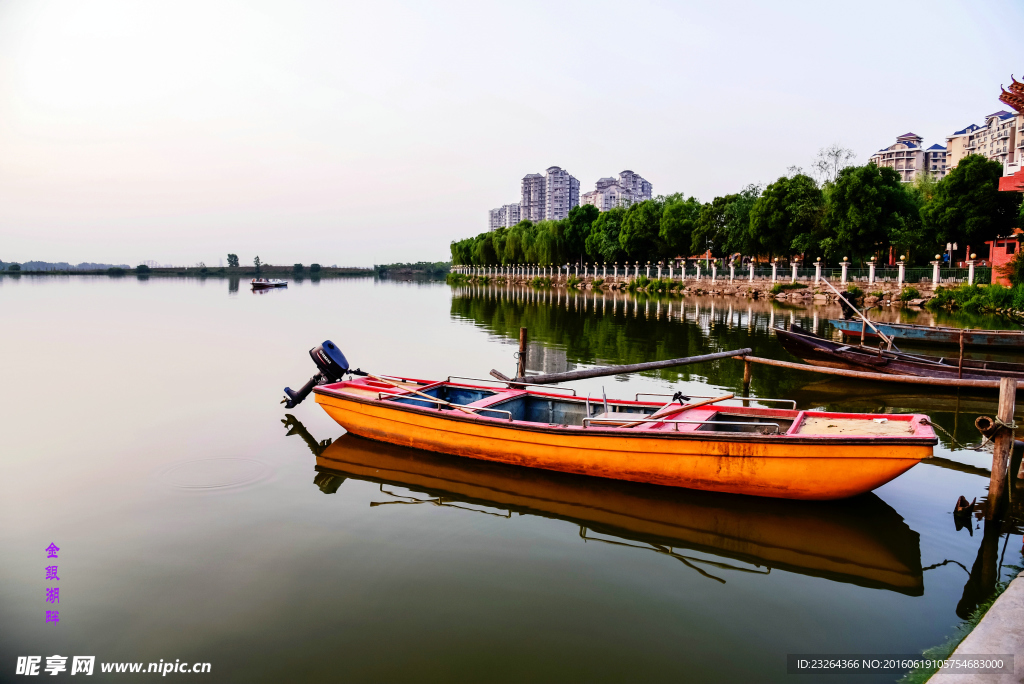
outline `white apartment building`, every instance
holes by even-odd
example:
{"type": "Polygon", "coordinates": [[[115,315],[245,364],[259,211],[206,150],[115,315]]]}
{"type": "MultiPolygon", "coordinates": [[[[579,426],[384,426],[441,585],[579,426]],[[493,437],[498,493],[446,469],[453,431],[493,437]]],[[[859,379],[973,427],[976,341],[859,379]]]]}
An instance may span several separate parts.
{"type": "Polygon", "coordinates": [[[546,169],[545,188],[545,219],[550,220],[561,220],[566,218],[570,209],[579,205],[579,195],[580,185],[579,180],[572,176],[566,171],[556,166],[546,169]]]}
{"type": "Polygon", "coordinates": [[[505,219],[504,215],[503,208],[499,207],[488,211],[488,231],[493,231],[504,226],[505,219]]]}
{"type": "Polygon", "coordinates": [[[899,136],[896,143],[875,153],[870,158],[878,167],[886,167],[895,169],[900,175],[903,182],[912,182],[921,173],[926,171],[926,159],[922,138],[911,132],[899,136]]]}
{"type": "Polygon", "coordinates": [[[542,220],[560,220],[566,218],[570,209],[579,205],[579,181],[566,171],[556,166],[548,167],[545,174],[529,174],[523,177],[521,185],[521,200],[519,206],[519,220],[527,220],[536,223],[542,220]]]}
{"type": "Polygon", "coordinates": [[[521,220],[520,203],[512,203],[503,206],[502,209],[505,213],[505,227],[510,227],[518,224],[521,220]]]}
{"type": "Polygon", "coordinates": [[[619,175],[619,181],[624,190],[628,191],[632,197],[632,202],[637,202],[652,199],[652,184],[630,170],[624,170],[619,175]]]}
{"type": "Polygon", "coordinates": [[[618,178],[608,177],[599,179],[596,184],[596,189],[584,194],[581,199],[581,203],[593,205],[603,212],[618,206],[626,206],[652,198],[652,184],[631,171],[627,170],[620,173],[618,178]]]}
{"type": "Polygon", "coordinates": [[[947,174],[947,147],[939,144],[934,144],[926,149],[924,154],[925,170],[935,177],[940,179],[947,174]]]}
{"type": "Polygon", "coordinates": [[[963,129],[957,131],[947,137],[947,166],[949,170],[956,166],[961,159],[971,153],[966,150],[975,132],[981,128],[976,124],[971,124],[963,129]]]}
{"type": "Polygon", "coordinates": [[[520,222],[520,205],[517,203],[512,203],[489,211],[488,226],[488,231],[493,231],[499,228],[505,228],[513,226],[520,222]]]}
{"type": "Polygon", "coordinates": [[[547,193],[545,176],[535,173],[526,175],[522,180],[520,210],[521,220],[528,220],[535,223],[545,219],[546,213],[546,197],[547,193]]]}
{"type": "Polygon", "coordinates": [[[956,166],[962,158],[970,154],[979,154],[1003,164],[1004,169],[1018,160],[1019,123],[1022,118],[1018,115],[1007,111],[999,111],[985,117],[985,124],[980,126],[973,124],[955,133],[947,138],[947,165],[950,170],[956,166]]]}

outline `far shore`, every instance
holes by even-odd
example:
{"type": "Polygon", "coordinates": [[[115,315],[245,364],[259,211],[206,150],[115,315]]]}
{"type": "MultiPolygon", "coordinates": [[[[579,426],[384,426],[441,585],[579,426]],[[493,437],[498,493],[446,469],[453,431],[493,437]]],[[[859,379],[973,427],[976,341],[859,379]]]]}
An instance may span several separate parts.
{"type": "Polygon", "coordinates": [[[309,267],[305,267],[300,271],[296,271],[294,266],[282,266],[262,265],[258,271],[253,267],[220,267],[216,268],[204,267],[132,269],[114,268],[91,270],[40,270],[0,271],[0,276],[16,277],[21,276],[96,276],[119,277],[135,276],[140,277],[201,277],[232,278],[277,278],[308,279],[351,276],[359,276],[366,277],[374,275],[374,268],[346,267],[323,267],[313,272],[309,267]]]}

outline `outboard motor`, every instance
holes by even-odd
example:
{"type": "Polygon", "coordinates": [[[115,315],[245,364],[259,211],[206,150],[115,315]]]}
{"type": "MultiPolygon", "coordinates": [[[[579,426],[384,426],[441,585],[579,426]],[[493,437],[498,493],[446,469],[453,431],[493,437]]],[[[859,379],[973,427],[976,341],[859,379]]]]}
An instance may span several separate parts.
{"type": "Polygon", "coordinates": [[[349,372],[349,365],[344,355],[332,341],[328,340],[309,351],[310,356],[320,371],[296,392],[287,387],[283,390],[287,398],[283,402],[288,409],[293,408],[304,400],[315,386],[338,382],[342,380],[344,374],[349,372]]]}

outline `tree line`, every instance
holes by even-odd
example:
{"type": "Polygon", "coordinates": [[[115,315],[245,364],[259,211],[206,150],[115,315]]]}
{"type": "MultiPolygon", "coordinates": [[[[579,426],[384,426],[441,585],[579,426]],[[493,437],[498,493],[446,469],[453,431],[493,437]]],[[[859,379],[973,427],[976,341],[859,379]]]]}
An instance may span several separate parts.
{"type": "Polygon", "coordinates": [[[818,154],[819,181],[797,168],[765,187],[755,184],[705,203],[679,193],[601,212],[589,205],[574,207],[563,221],[524,222],[451,243],[452,262],[465,265],[645,262],[709,254],[716,259],[742,255],[760,260],[787,259],[799,255],[805,260],[841,261],[844,256],[857,263],[874,256],[883,262],[891,253],[906,256],[908,264],[927,263],[950,242],[977,251],[987,241],[1010,234],[1024,219],[1020,193],[998,192],[998,181],[1003,172],[1002,164],[979,155],[968,155],[942,180],[923,172],[914,183],[904,183],[896,170],[875,165],[841,166],[853,153],[834,147],[818,154]]]}

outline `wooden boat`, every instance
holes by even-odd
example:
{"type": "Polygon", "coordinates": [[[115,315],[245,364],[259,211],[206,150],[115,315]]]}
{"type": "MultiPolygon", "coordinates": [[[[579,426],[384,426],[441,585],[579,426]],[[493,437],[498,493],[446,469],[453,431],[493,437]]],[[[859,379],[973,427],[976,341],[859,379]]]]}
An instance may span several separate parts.
{"type": "MultiPolygon", "coordinates": [[[[962,334],[965,347],[975,347],[1024,349],[1024,331],[1016,330],[976,330],[951,327],[887,323],[871,321],[885,335],[893,338],[898,342],[959,346],[962,334]]],[[[830,319],[829,323],[839,330],[845,338],[861,338],[863,324],[861,320],[830,319]]],[[[879,336],[867,325],[864,335],[865,339],[878,340],[879,336]]]]}
{"type": "Polygon", "coordinates": [[[486,386],[484,381],[457,382],[363,377],[313,387],[317,402],[346,430],[367,438],[437,452],[528,467],[694,489],[793,499],[839,499],[867,492],[887,482],[929,457],[937,440],[926,416],[910,414],[885,416],[716,405],[688,406],[671,416],[649,417],[663,407],[659,403],[623,400],[607,402],[607,409],[582,398],[548,391],[486,386]]]}
{"type": "Polygon", "coordinates": [[[809,333],[795,325],[791,325],[789,331],[777,328],[775,332],[783,348],[791,354],[815,366],[900,375],[957,379],[997,379],[1001,377],[1013,377],[1024,378],[1024,364],[1001,362],[992,362],[964,359],[962,373],[958,367],[959,359],[957,355],[951,358],[910,354],[838,343],[809,333]]]}
{"type": "Polygon", "coordinates": [[[288,283],[286,280],[272,279],[254,278],[251,282],[252,290],[259,290],[283,287],[287,287],[288,283]]]}
{"type": "Polygon", "coordinates": [[[323,449],[310,437],[317,455],[314,482],[325,494],[335,494],[347,479],[380,484],[382,500],[371,505],[420,503],[479,513],[531,515],[565,521],[579,526],[582,539],[624,545],[672,557],[712,580],[725,582],[726,572],[767,573],[778,570],[915,596],[924,594],[919,537],[895,511],[874,494],[833,502],[799,502],[684,490],[517,467],[426,452],[368,440],[348,434],[323,449]],[[720,560],[695,556],[693,552],[715,556],[720,560]]]}

